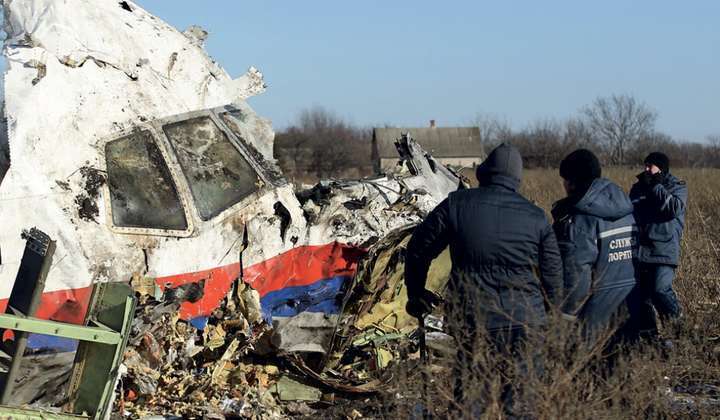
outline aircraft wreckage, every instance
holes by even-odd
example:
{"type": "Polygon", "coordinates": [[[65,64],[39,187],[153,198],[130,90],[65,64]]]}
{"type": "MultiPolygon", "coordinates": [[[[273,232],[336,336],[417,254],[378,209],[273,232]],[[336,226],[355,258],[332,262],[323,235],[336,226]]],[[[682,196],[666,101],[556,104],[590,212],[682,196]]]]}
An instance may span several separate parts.
{"type": "MultiPolygon", "coordinates": [[[[109,0],[5,0],[5,115],[8,129],[0,160],[0,248],[0,304],[7,307],[26,244],[22,231],[35,226],[55,241],[55,250],[33,317],[71,324],[86,324],[95,317],[91,297],[98,284],[122,283],[131,285],[139,301],[129,336],[116,403],[121,413],[193,415],[212,412],[241,415],[254,403],[270,407],[260,389],[272,389],[281,401],[299,393],[311,400],[317,395],[270,365],[258,368],[246,356],[288,355],[296,369],[323,385],[348,392],[365,392],[377,384],[369,372],[386,367],[393,354],[383,346],[412,332],[416,326],[404,311],[405,296],[402,280],[403,248],[414,225],[444,197],[464,184],[456,174],[433,160],[408,136],[398,140],[399,163],[395,172],[360,181],[327,181],[302,191],[286,181],[273,159],[273,133],[270,122],[257,115],[244,100],[265,90],[262,74],[254,68],[235,80],[202,49],[207,33],[196,27],[181,33],[132,2],[109,0]],[[350,347],[369,349],[370,359],[345,351],[350,347]]],[[[30,333],[28,347],[75,350],[76,340],[30,333]]],[[[441,291],[449,269],[446,255],[432,270],[431,287],[441,291]]],[[[29,392],[21,403],[63,404],[59,397],[29,392]]]]}

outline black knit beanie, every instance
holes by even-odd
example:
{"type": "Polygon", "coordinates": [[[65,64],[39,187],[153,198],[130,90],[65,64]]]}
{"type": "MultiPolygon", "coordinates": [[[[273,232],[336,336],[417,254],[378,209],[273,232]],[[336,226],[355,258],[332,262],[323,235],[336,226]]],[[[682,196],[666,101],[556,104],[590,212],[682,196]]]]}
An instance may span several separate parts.
{"type": "Polygon", "coordinates": [[[658,152],[652,152],[645,158],[644,163],[647,165],[654,165],[658,167],[663,173],[668,173],[669,169],[670,169],[669,164],[669,159],[664,153],[658,152]]]}
{"type": "Polygon", "coordinates": [[[559,171],[562,178],[579,185],[585,184],[589,184],[595,179],[601,177],[602,171],[599,160],[590,150],[584,149],[578,149],[569,154],[566,158],[562,160],[559,171]]]}

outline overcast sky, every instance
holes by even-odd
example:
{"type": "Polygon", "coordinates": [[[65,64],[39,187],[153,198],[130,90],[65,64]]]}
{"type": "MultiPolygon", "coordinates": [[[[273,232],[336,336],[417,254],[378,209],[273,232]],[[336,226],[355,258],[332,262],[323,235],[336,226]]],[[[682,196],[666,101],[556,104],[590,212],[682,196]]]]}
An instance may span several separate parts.
{"type": "Polygon", "coordinates": [[[252,64],[264,72],[269,91],[249,102],[259,113],[272,119],[277,129],[289,125],[303,108],[320,105],[357,124],[426,125],[431,118],[446,126],[469,123],[477,113],[490,113],[506,119],[517,129],[539,118],[566,118],[600,94],[630,93],[659,111],[658,128],[678,138],[701,140],[708,134],[720,133],[720,1],[648,1],[608,0],[595,2],[575,1],[478,1],[372,0],[356,1],[318,0],[305,1],[171,0],[138,0],[143,7],[182,30],[195,23],[211,32],[206,49],[234,76],[239,76],[252,64]]]}

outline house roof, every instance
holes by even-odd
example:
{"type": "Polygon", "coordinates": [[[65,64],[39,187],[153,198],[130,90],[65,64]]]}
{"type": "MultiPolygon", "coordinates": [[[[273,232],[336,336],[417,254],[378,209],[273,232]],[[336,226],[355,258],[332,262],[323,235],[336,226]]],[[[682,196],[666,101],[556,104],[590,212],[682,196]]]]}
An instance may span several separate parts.
{"type": "Polygon", "coordinates": [[[481,143],[479,127],[444,127],[426,128],[374,128],[373,137],[377,145],[378,158],[397,158],[397,152],[394,144],[396,140],[400,138],[402,133],[409,132],[412,138],[416,140],[425,150],[436,158],[461,157],[485,157],[484,149],[481,143]]]}

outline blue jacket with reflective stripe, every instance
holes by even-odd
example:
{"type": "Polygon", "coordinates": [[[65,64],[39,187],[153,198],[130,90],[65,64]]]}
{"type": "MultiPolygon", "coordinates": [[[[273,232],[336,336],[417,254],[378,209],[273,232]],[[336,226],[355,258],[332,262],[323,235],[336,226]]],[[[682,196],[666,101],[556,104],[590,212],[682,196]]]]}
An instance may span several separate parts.
{"type": "Polygon", "coordinates": [[[668,173],[661,183],[650,186],[646,186],[641,183],[637,183],[631,188],[630,197],[634,205],[635,215],[640,231],[640,240],[639,261],[643,263],[666,264],[676,266],[679,260],[681,239],[683,230],[688,192],[685,182],[668,173]]]}
{"type": "MultiPolygon", "coordinates": [[[[554,226],[564,265],[564,281],[565,299],[562,307],[564,312],[576,315],[592,295],[604,290],[624,287],[629,292],[635,283],[635,262],[637,251],[637,230],[633,213],[633,206],[628,196],[619,186],[604,178],[594,180],[587,192],[580,199],[566,198],[556,203],[553,209],[554,226]]],[[[614,302],[614,307],[598,308],[601,310],[614,312],[620,302],[614,302]]]]}

